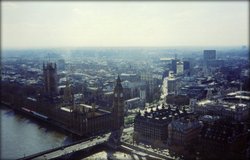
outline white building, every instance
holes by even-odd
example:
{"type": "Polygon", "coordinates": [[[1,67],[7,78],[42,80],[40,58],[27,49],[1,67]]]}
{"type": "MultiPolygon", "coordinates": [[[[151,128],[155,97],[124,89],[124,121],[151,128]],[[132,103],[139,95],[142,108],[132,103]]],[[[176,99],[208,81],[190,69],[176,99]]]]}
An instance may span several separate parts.
{"type": "Polygon", "coordinates": [[[182,75],[184,72],[184,63],[180,61],[176,63],[176,74],[178,75],[182,75]]]}

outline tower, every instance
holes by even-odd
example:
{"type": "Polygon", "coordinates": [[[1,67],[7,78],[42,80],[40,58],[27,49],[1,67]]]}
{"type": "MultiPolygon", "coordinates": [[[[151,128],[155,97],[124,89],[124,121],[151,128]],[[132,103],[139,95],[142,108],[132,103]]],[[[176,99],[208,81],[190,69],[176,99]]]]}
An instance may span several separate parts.
{"type": "Polygon", "coordinates": [[[51,97],[58,94],[57,77],[57,70],[56,63],[47,63],[47,64],[46,66],[43,62],[43,70],[44,86],[45,94],[51,97]]]}
{"type": "Polygon", "coordinates": [[[215,62],[216,58],[216,50],[204,50],[203,53],[203,60],[204,58],[203,65],[204,68],[203,69],[205,73],[205,75],[206,77],[208,73],[209,74],[211,67],[211,65],[215,62]]]}
{"type": "Polygon", "coordinates": [[[71,106],[71,110],[74,110],[75,109],[74,102],[74,94],[72,92],[71,85],[70,87],[69,81],[67,78],[66,82],[66,86],[64,90],[63,101],[64,99],[64,105],[69,105],[71,106]]]}
{"type": "Polygon", "coordinates": [[[124,126],[124,104],[123,91],[123,87],[122,87],[120,78],[119,75],[116,81],[116,85],[114,89],[113,106],[113,111],[112,109],[113,115],[113,124],[114,124],[113,128],[116,129],[120,129],[120,127],[124,126]]]}

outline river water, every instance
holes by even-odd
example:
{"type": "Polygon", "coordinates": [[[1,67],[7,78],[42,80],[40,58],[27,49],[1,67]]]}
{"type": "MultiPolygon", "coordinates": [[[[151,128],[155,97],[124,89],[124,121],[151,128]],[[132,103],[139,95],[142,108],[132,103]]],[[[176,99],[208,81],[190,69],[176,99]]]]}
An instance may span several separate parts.
{"type": "Polygon", "coordinates": [[[53,148],[71,143],[73,140],[71,136],[68,136],[64,133],[54,129],[54,128],[45,124],[15,112],[12,110],[2,105],[0,106],[1,116],[1,135],[0,133],[1,138],[0,142],[1,146],[0,145],[1,152],[0,159],[14,159],[21,158],[25,156],[53,148]]]}

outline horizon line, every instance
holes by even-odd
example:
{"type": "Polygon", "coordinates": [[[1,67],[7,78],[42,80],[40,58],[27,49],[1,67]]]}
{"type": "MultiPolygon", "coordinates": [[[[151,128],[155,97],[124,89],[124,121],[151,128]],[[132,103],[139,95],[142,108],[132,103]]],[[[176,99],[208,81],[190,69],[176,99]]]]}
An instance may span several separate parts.
{"type": "Polygon", "coordinates": [[[54,47],[50,46],[44,47],[46,46],[36,47],[4,47],[6,48],[1,47],[1,50],[17,50],[36,49],[70,49],[87,48],[200,48],[207,47],[224,48],[224,47],[229,48],[240,47],[249,48],[249,45],[173,45],[171,46],[52,46],[54,47]]]}

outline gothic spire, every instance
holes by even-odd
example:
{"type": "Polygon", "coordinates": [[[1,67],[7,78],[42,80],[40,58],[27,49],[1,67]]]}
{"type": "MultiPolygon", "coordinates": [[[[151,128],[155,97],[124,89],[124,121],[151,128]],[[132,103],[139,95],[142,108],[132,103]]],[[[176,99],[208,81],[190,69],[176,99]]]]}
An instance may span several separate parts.
{"type": "Polygon", "coordinates": [[[118,74],[117,80],[117,84],[121,83],[121,80],[119,75],[118,74]]]}
{"type": "Polygon", "coordinates": [[[116,88],[119,87],[117,88],[122,88],[120,76],[118,75],[116,82],[116,88]]]}

